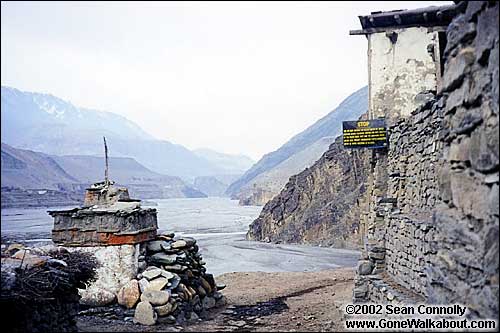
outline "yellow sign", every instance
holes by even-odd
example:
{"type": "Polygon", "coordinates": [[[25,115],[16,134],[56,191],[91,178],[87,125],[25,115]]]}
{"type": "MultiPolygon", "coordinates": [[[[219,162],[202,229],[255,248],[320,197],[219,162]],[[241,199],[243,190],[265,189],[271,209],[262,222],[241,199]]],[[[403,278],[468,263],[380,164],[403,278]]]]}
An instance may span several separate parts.
{"type": "Polygon", "coordinates": [[[376,120],[360,121],[343,121],[343,143],[345,148],[383,148],[387,147],[387,131],[385,121],[381,119],[374,119],[376,120]]]}

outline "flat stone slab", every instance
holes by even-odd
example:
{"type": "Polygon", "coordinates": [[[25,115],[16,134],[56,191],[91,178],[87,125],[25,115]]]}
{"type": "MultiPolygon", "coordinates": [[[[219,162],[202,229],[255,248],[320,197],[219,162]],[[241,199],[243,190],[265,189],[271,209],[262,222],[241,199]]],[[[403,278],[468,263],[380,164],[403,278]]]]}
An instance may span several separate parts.
{"type": "Polygon", "coordinates": [[[169,280],[163,277],[159,277],[155,279],[150,281],[149,280],[149,285],[145,288],[145,292],[150,291],[159,291],[163,289],[167,284],[169,280]]]}
{"type": "Polygon", "coordinates": [[[159,252],[161,253],[157,253],[152,256],[151,257],[152,260],[157,263],[167,265],[176,263],[177,257],[176,255],[171,255],[163,253],[159,252]]]}
{"type": "Polygon", "coordinates": [[[141,301],[146,301],[150,303],[151,303],[151,305],[159,306],[164,305],[168,302],[170,295],[168,291],[158,291],[154,290],[152,291],[148,291],[144,292],[141,296],[141,301]]]}
{"type": "Polygon", "coordinates": [[[154,279],[162,274],[162,269],[158,268],[154,268],[154,269],[145,270],[142,274],[143,277],[149,280],[153,280],[154,279]]]}

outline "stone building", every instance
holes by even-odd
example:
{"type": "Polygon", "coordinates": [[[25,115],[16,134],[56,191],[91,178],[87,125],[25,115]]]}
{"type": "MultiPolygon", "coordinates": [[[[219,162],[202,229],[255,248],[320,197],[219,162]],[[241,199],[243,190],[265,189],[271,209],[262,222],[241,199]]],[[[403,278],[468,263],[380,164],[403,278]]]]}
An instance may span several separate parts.
{"type": "MultiPolygon", "coordinates": [[[[48,211],[54,219],[54,226],[52,232],[52,238],[54,243],[65,247],[70,251],[90,252],[94,254],[100,266],[97,270],[97,280],[85,289],[79,290],[82,297],[81,303],[94,306],[107,304],[114,301],[118,292],[122,286],[137,276],[139,267],[140,244],[156,238],[157,232],[157,210],[152,208],[144,209],[140,207],[140,200],[131,199],[127,189],[115,186],[113,182],[108,179],[108,171],[106,167],[105,181],[91,185],[85,192],[84,206],[68,210],[48,211]]],[[[106,164],[107,166],[107,147],[105,144],[106,152],[106,164]]]]}
{"type": "Polygon", "coordinates": [[[459,304],[467,305],[469,317],[497,318],[499,293],[499,187],[498,81],[499,23],[499,3],[486,1],[468,2],[463,1],[451,6],[426,8],[420,10],[377,13],[360,17],[363,30],[350,32],[368,37],[370,118],[386,117],[389,127],[389,149],[373,151],[365,196],[360,200],[364,213],[361,218],[366,228],[365,250],[359,263],[353,295],[355,301],[459,304]]]}
{"type": "Polygon", "coordinates": [[[455,12],[454,5],[435,7],[413,10],[398,10],[387,12],[375,12],[365,16],[358,16],[363,30],[351,30],[350,35],[365,35],[368,41],[368,61],[369,119],[384,117],[390,119],[401,117],[408,117],[423,101],[416,97],[418,93],[437,89],[440,80],[442,68],[442,56],[446,42],[446,36],[445,31],[455,12]]]}

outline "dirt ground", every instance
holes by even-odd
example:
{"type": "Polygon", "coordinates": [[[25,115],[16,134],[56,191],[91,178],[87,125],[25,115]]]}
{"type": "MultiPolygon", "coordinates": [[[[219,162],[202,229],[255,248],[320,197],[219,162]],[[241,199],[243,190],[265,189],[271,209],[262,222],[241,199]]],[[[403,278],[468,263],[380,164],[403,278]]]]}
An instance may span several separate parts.
{"type": "Polygon", "coordinates": [[[241,273],[228,273],[219,276],[216,280],[227,285],[223,292],[227,299],[228,303],[226,307],[210,311],[208,320],[181,325],[158,324],[150,327],[97,316],[80,316],[78,320],[79,330],[83,332],[97,331],[102,332],[132,331],[155,332],[167,332],[190,331],[200,332],[213,331],[291,331],[336,331],[343,330],[341,306],[351,302],[353,285],[354,270],[345,268],[315,272],[290,272],[268,273],[257,272],[241,273]]]}

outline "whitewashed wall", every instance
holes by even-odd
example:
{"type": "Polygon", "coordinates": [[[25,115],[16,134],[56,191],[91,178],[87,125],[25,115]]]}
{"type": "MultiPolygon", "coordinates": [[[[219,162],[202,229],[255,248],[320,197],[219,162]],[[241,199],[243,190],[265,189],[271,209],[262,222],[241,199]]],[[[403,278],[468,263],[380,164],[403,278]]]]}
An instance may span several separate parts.
{"type": "Polygon", "coordinates": [[[414,27],[393,30],[397,35],[397,40],[394,44],[387,36],[387,31],[367,35],[368,39],[369,96],[370,118],[386,117],[391,119],[401,117],[408,117],[413,110],[420,104],[414,97],[422,91],[437,89],[437,78],[439,71],[439,49],[438,32],[422,27],[414,27]],[[434,58],[428,51],[428,45],[434,45],[434,58]]]}

